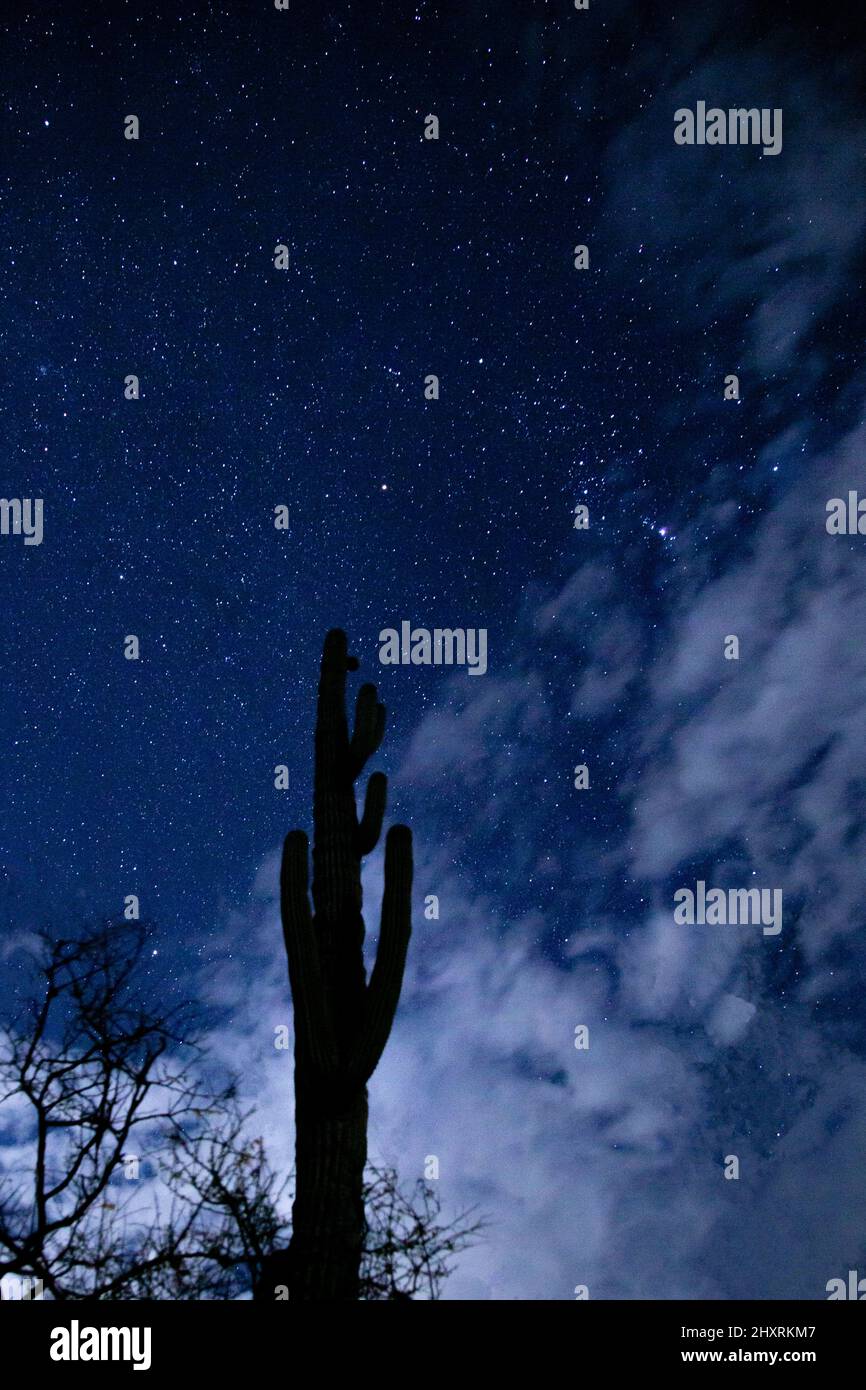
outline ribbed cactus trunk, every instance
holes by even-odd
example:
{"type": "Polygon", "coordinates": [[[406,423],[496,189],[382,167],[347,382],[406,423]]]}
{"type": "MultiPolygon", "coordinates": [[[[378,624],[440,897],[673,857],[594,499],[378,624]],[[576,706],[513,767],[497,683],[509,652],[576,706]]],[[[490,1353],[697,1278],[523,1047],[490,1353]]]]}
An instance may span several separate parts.
{"type": "Polygon", "coordinates": [[[346,673],[359,665],[348,653],[345,633],[335,629],[326,636],[321,665],[315,743],[312,915],[308,897],[308,842],[305,833],[295,830],[286,837],[281,874],[281,908],[294,1010],[296,1126],[296,1193],[287,1269],[290,1300],[357,1301],[365,1225],[362,1191],[366,1158],[367,1084],[387,1041],[398,1002],[411,927],[412,844],[409,828],[394,825],[386,838],[384,895],[376,963],[367,983],[363,955],[365,928],[362,914],[361,859],[378,844],[386,803],[386,777],[374,772],[367,783],[363,815],[359,822],[353,785],[382,741],[386,716],[373,685],[363,685],[358,693],[353,733],[349,738],[345,707],[346,673]]]}

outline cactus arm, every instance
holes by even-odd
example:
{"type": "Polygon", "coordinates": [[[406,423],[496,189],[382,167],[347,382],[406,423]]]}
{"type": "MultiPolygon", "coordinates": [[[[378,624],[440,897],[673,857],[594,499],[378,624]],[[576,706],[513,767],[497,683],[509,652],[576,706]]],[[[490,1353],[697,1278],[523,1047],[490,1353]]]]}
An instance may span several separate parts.
{"type": "Polygon", "coordinates": [[[385,885],[382,906],[380,932],[375,964],[366,992],[364,1016],[350,1070],[354,1076],[366,1082],[376,1067],[388,1039],[399,999],[407,951],[411,933],[412,835],[408,827],[395,825],[387,833],[385,855],[385,885]]]}
{"type": "Polygon", "coordinates": [[[378,749],[384,735],[386,719],[385,707],[378,700],[375,686],[369,683],[363,685],[358,692],[354,728],[350,748],[350,773],[352,781],[356,780],[368,760],[378,749]]]}
{"type": "Polygon", "coordinates": [[[372,852],[379,840],[386,807],[387,795],[387,779],[383,773],[372,773],[367,784],[363,815],[358,828],[357,847],[359,855],[365,856],[372,852]]]}

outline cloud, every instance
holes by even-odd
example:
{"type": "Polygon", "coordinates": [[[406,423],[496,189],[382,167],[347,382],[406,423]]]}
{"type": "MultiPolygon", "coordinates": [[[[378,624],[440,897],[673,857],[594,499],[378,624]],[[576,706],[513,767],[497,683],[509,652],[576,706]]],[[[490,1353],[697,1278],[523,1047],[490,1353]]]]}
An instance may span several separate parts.
{"type": "Polygon", "coordinates": [[[631,864],[637,875],[663,880],[675,867],[701,855],[734,855],[760,883],[781,887],[798,909],[786,929],[796,933],[809,961],[819,961],[835,942],[856,932],[863,919],[858,864],[866,847],[862,792],[866,784],[866,660],[856,635],[866,599],[866,576],[857,538],[829,537],[824,526],[826,500],[855,486],[866,441],[866,428],[859,426],[759,523],[740,560],[695,598],[672,624],[668,640],[647,677],[652,694],[643,731],[644,770],[635,796],[631,864]],[[740,660],[726,663],[721,655],[725,635],[740,635],[740,660]]]}
{"type": "MultiPolygon", "coordinates": [[[[813,1182],[813,1170],[830,1161],[852,1200],[862,1201],[862,1181],[853,1173],[866,1116],[854,1079],[862,1068],[846,1037],[812,1009],[818,996],[840,999],[863,973],[854,934],[859,923],[866,664],[856,637],[866,586],[856,542],[826,535],[825,501],[854,484],[866,437],[861,426],[815,463],[811,476],[771,508],[725,571],[696,591],[686,579],[671,599],[664,633],[640,674],[634,726],[636,760],[622,768],[622,792],[630,807],[630,829],[607,867],[641,882],[652,909],[633,918],[577,916],[560,924],[567,947],[558,958],[545,949],[553,916],[574,910],[566,862],[555,860],[545,914],[515,910],[514,877],[500,864],[499,887],[475,896],[469,865],[486,834],[482,799],[442,843],[443,819],[437,817],[437,853],[420,858],[419,877],[443,904],[439,923],[418,922],[400,1017],[373,1088],[376,1136],[394,1158],[419,1166],[429,1151],[440,1157],[443,1188],[458,1201],[480,1201],[494,1218],[486,1245],[463,1258],[449,1297],[560,1299],[582,1282],[598,1297],[823,1297],[826,1280],[854,1260],[857,1246],[831,1183],[813,1182]],[[691,860],[707,862],[725,882],[782,885],[790,909],[780,945],[750,928],[682,928],[671,922],[671,875],[691,860]],[[741,660],[724,662],[723,638],[740,634],[741,660]],[[727,1153],[741,1157],[740,1184],[722,1176],[727,1153]],[[589,1025],[590,1051],[573,1049],[573,1028],[589,1025]]],[[[423,842],[426,803],[457,771],[454,750],[468,747],[474,784],[495,787],[499,822],[514,820],[530,839],[544,822],[543,784],[554,782],[564,739],[550,711],[559,703],[547,662],[552,653],[585,650],[573,678],[578,690],[600,689],[612,658],[584,618],[591,599],[602,631],[607,613],[621,632],[634,620],[621,584],[590,564],[536,609],[537,648],[519,646],[518,672],[422,721],[396,781],[423,842]],[[506,784],[495,769],[520,759],[528,785],[506,784]],[[545,713],[526,736],[528,702],[543,689],[545,713]]]]}

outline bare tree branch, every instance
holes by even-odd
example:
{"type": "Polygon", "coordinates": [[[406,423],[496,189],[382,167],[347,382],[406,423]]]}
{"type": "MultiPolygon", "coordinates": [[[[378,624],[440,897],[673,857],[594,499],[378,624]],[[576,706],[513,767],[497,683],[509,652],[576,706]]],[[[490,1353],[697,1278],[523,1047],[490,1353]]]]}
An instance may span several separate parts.
{"type": "MultiPolygon", "coordinates": [[[[36,969],[37,988],[0,1039],[0,1131],[16,1140],[0,1147],[0,1273],[34,1277],[55,1300],[203,1300],[282,1296],[277,1278],[290,1237],[291,1175],[280,1180],[271,1168],[261,1139],[251,1131],[252,1112],[241,1109],[234,1078],[209,1087],[202,1079],[205,1061],[195,1014],[187,1005],[167,1010],[149,1006],[137,983],[147,932],[138,922],[89,928],[76,938],[41,937],[36,969]]],[[[455,1256],[482,1228],[468,1213],[449,1224],[442,1223],[435,1191],[423,1182],[404,1192],[393,1169],[367,1168],[364,1190],[368,1232],[363,1255],[361,1297],[369,1300],[435,1298],[455,1256]]]]}

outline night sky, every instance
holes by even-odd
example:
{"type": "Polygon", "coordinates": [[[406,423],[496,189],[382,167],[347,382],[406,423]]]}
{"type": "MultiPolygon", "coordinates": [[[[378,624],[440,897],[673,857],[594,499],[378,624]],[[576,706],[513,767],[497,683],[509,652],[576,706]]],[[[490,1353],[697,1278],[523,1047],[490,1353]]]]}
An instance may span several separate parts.
{"type": "MultiPolygon", "coordinates": [[[[826,1281],[866,1263],[866,1024],[862,1005],[866,778],[865,537],[827,535],[825,502],[866,484],[864,47],[851,7],[592,0],[586,13],[555,3],[247,4],[15,6],[2,36],[1,496],[44,498],[44,543],[0,535],[0,893],[4,989],[15,992],[20,946],[37,925],[116,915],[133,892],[150,927],[153,981],[222,1012],[213,1045],[242,1066],[278,1160],[291,1158],[291,1060],[272,1054],[273,1027],[291,1015],[275,897],[277,849],[289,828],[310,826],[315,682],[323,633],[340,625],[390,713],[379,765],[392,778],[388,819],[411,823],[417,846],[415,932],[398,1024],[371,1090],[371,1144],[411,1179],[437,1153],[445,1206],[477,1201],[494,1219],[484,1244],[463,1257],[447,1298],[569,1300],[580,1283],[596,1298],[825,1298],[826,1281]],[[697,881],[784,890],[784,929],[673,925],[673,891],[697,881]],[[488,673],[378,664],[378,634],[401,624],[488,629],[488,673]],[[783,109],[783,150],[675,145],[674,110],[697,103],[783,109]],[[743,1176],[726,1182],[722,1158],[734,1153],[743,1176]],[[590,1051],[574,1049],[576,1025],[590,1026],[590,1051]],[[740,661],[722,657],[729,633],[740,636],[740,661]],[[423,919],[428,893],[440,896],[440,920],[423,919]],[[126,375],[139,376],[141,399],[123,399],[126,375]],[[141,660],[123,658],[127,634],[139,636],[141,660]],[[275,765],[289,766],[289,790],[274,789],[275,765]],[[127,114],[139,116],[140,139],[123,138],[127,114]],[[589,529],[573,529],[576,504],[589,507],[589,529]],[[589,247],[589,269],[574,269],[575,245],[589,247]]],[[[381,856],[367,874],[368,926],[376,933],[381,856]]]]}

